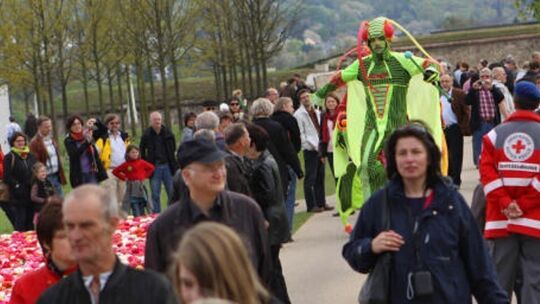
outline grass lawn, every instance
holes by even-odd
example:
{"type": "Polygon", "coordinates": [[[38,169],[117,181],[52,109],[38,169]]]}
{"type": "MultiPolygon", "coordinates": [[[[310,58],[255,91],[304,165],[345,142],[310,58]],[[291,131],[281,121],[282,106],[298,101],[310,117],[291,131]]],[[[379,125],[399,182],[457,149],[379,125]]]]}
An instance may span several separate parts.
{"type": "MultiPolygon", "coordinates": [[[[295,215],[293,225],[293,233],[299,228],[310,218],[312,214],[305,211],[305,206],[297,206],[298,209],[295,215]]],[[[326,169],[325,185],[326,195],[332,195],[335,191],[335,187],[332,175],[327,164],[326,169]]],[[[0,234],[6,233],[10,233],[14,230],[6,217],[4,212],[0,212],[0,234]]],[[[297,180],[297,187],[296,191],[297,195],[297,199],[304,199],[303,186],[303,180],[297,180]]],[[[163,211],[166,208],[167,198],[166,194],[164,190],[162,190],[161,196],[162,208],[163,211]]],[[[68,185],[64,187],[64,192],[66,193],[70,191],[71,187],[68,185]]],[[[299,155],[302,166],[303,168],[303,158],[301,153],[299,155]]]]}

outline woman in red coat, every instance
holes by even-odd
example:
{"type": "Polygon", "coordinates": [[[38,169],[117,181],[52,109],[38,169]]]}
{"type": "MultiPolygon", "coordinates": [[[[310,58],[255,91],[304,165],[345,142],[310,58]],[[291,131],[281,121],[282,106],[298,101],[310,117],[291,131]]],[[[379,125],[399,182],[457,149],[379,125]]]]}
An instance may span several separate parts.
{"type": "Polygon", "coordinates": [[[62,210],[61,200],[52,198],[40,211],[36,228],[37,237],[45,257],[45,265],[34,271],[24,275],[16,281],[12,292],[10,304],[25,304],[36,303],[41,294],[48,288],[73,271],[76,265],[72,255],[70,246],[64,229],[61,208],[62,210]]]}

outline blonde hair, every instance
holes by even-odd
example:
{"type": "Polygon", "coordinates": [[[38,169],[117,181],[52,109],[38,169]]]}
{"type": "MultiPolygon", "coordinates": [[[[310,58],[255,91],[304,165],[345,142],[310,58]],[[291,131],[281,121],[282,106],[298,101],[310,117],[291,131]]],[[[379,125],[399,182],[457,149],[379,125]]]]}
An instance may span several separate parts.
{"type": "Polygon", "coordinates": [[[269,295],[260,282],[251,262],[244,244],[236,232],[224,225],[211,222],[206,222],[197,225],[186,233],[182,239],[177,250],[174,255],[174,261],[170,271],[173,283],[178,296],[182,298],[179,280],[179,270],[181,265],[191,271],[196,278],[203,296],[223,299],[232,301],[236,303],[251,304],[260,303],[262,298],[266,303],[269,299],[269,295]]]}

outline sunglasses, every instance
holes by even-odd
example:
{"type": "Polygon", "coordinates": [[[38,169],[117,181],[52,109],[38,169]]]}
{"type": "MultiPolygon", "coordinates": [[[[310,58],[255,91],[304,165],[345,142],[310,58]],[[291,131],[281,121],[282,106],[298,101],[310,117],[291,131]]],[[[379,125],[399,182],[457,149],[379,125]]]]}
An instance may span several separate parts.
{"type": "Polygon", "coordinates": [[[237,106],[240,104],[238,103],[230,103],[230,106],[237,106]]]}

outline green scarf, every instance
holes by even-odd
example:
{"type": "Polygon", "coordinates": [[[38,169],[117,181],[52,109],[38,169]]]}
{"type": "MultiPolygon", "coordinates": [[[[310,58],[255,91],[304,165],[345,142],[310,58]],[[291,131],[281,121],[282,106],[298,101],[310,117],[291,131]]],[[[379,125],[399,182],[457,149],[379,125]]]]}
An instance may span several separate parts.
{"type": "Polygon", "coordinates": [[[30,151],[28,146],[26,146],[22,148],[22,149],[14,147],[11,148],[11,152],[12,152],[20,156],[22,159],[26,159],[26,158],[30,151]]]}

